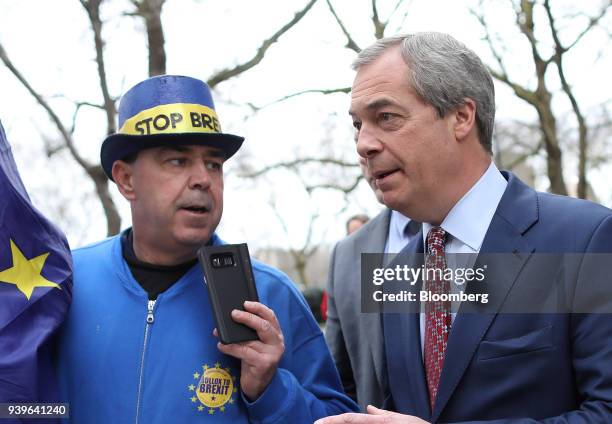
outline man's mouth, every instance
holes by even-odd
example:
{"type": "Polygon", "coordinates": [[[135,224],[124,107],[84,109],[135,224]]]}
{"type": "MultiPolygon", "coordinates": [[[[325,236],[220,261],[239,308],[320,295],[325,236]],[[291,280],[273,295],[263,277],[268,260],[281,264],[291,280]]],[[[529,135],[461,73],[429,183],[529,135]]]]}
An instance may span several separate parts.
{"type": "Polygon", "coordinates": [[[393,169],[391,170],[386,170],[380,171],[373,173],[374,178],[377,180],[381,180],[397,171],[397,169],[393,169]]]}
{"type": "Polygon", "coordinates": [[[210,208],[206,206],[202,205],[188,205],[190,206],[186,206],[179,208],[193,213],[200,214],[204,214],[210,211],[210,208]]]}

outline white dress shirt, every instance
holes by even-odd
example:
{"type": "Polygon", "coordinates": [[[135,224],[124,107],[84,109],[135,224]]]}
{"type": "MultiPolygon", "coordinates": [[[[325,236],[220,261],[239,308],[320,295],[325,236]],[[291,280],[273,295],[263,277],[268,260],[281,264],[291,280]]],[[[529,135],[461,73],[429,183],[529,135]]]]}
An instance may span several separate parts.
{"type": "Polygon", "coordinates": [[[384,253],[394,254],[400,252],[417,234],[406,230],[406,227],[411,223],[411,219],[392,209],[389,224],[389,228],[384,253]]]}
{"type": "MultiPolygon", "coordinates": [[[[508,183],[492,161],[490,166],[478,181],[472,187],[453,207],[439,226],[447,232],[447,239],[445,247],[445,254],[465,253],[470,255],[447,256],[447,268],[472,267],[479,251],[496,210],[508,183]]],[[[422,354],[424,347],[425,325],[425,314],[422,307],[420,317],[420,331],[422,354]]],[[[432,225],[428,223],[423,223],[423,238],[425,249],[427,249],[426,237],[432,225]]],[[[457,292],[461,289],[455,284],[451,282],[451,292],[457,292]]],[[[457,313],[452,313],[453,323],[457,313]]]]}

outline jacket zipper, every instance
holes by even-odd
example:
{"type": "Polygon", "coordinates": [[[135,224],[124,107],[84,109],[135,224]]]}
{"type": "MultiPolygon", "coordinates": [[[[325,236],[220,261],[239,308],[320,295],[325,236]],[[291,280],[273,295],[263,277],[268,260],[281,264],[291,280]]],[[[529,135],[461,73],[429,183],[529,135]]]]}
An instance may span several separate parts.
{"type": "Polygon", "coordinates": [[[145,354],[147,346],[150,326],[154,323],[154,309],[156,300],[149,300],[147,306],[147,313],[143,347],[142,352],[141,358],[139,379],[138,390],[136,416],[135,424],[139,423],[140,408],[143,385],[144,364],[145,354]]]}

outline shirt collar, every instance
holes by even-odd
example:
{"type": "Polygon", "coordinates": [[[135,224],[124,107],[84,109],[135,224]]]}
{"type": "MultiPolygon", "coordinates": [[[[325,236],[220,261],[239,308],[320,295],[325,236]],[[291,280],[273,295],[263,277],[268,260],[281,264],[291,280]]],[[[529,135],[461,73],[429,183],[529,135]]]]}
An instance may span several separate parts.
{"type": "MultiPolygon", "coordinates": [[[[507,186],[507,182],[492,161],[487,170],[465,195],[458,201],[447,215],[440,226],[447,232],[476,252],[480,251],[485,236],[503,194],[507,186]]],[[[432,225],[424,222],[423,227],[423,235],[425,245],[427,235],[432,225]]]]}

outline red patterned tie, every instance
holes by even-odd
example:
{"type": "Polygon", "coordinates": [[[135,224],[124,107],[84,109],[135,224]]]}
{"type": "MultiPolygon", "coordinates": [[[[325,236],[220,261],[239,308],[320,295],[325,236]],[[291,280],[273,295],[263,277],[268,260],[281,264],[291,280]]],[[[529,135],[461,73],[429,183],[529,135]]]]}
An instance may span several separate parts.
{"type": "MultiPolygon", "coordinates": [[[[444,360],[451,323],[450,302],[430,301],[425,304],[426,319],[424,352],[426,375],[431,409],[433,410],[444,360]]],[[[445,249],[446,233],[441,227],[431,227],[427,237],[427,246],[426,265],[428,278],[425,283],[425,289],[433,294],[448,294],[450,289],[449,281],[439,277],[444,274],[446,266],[445,249]]]]}

